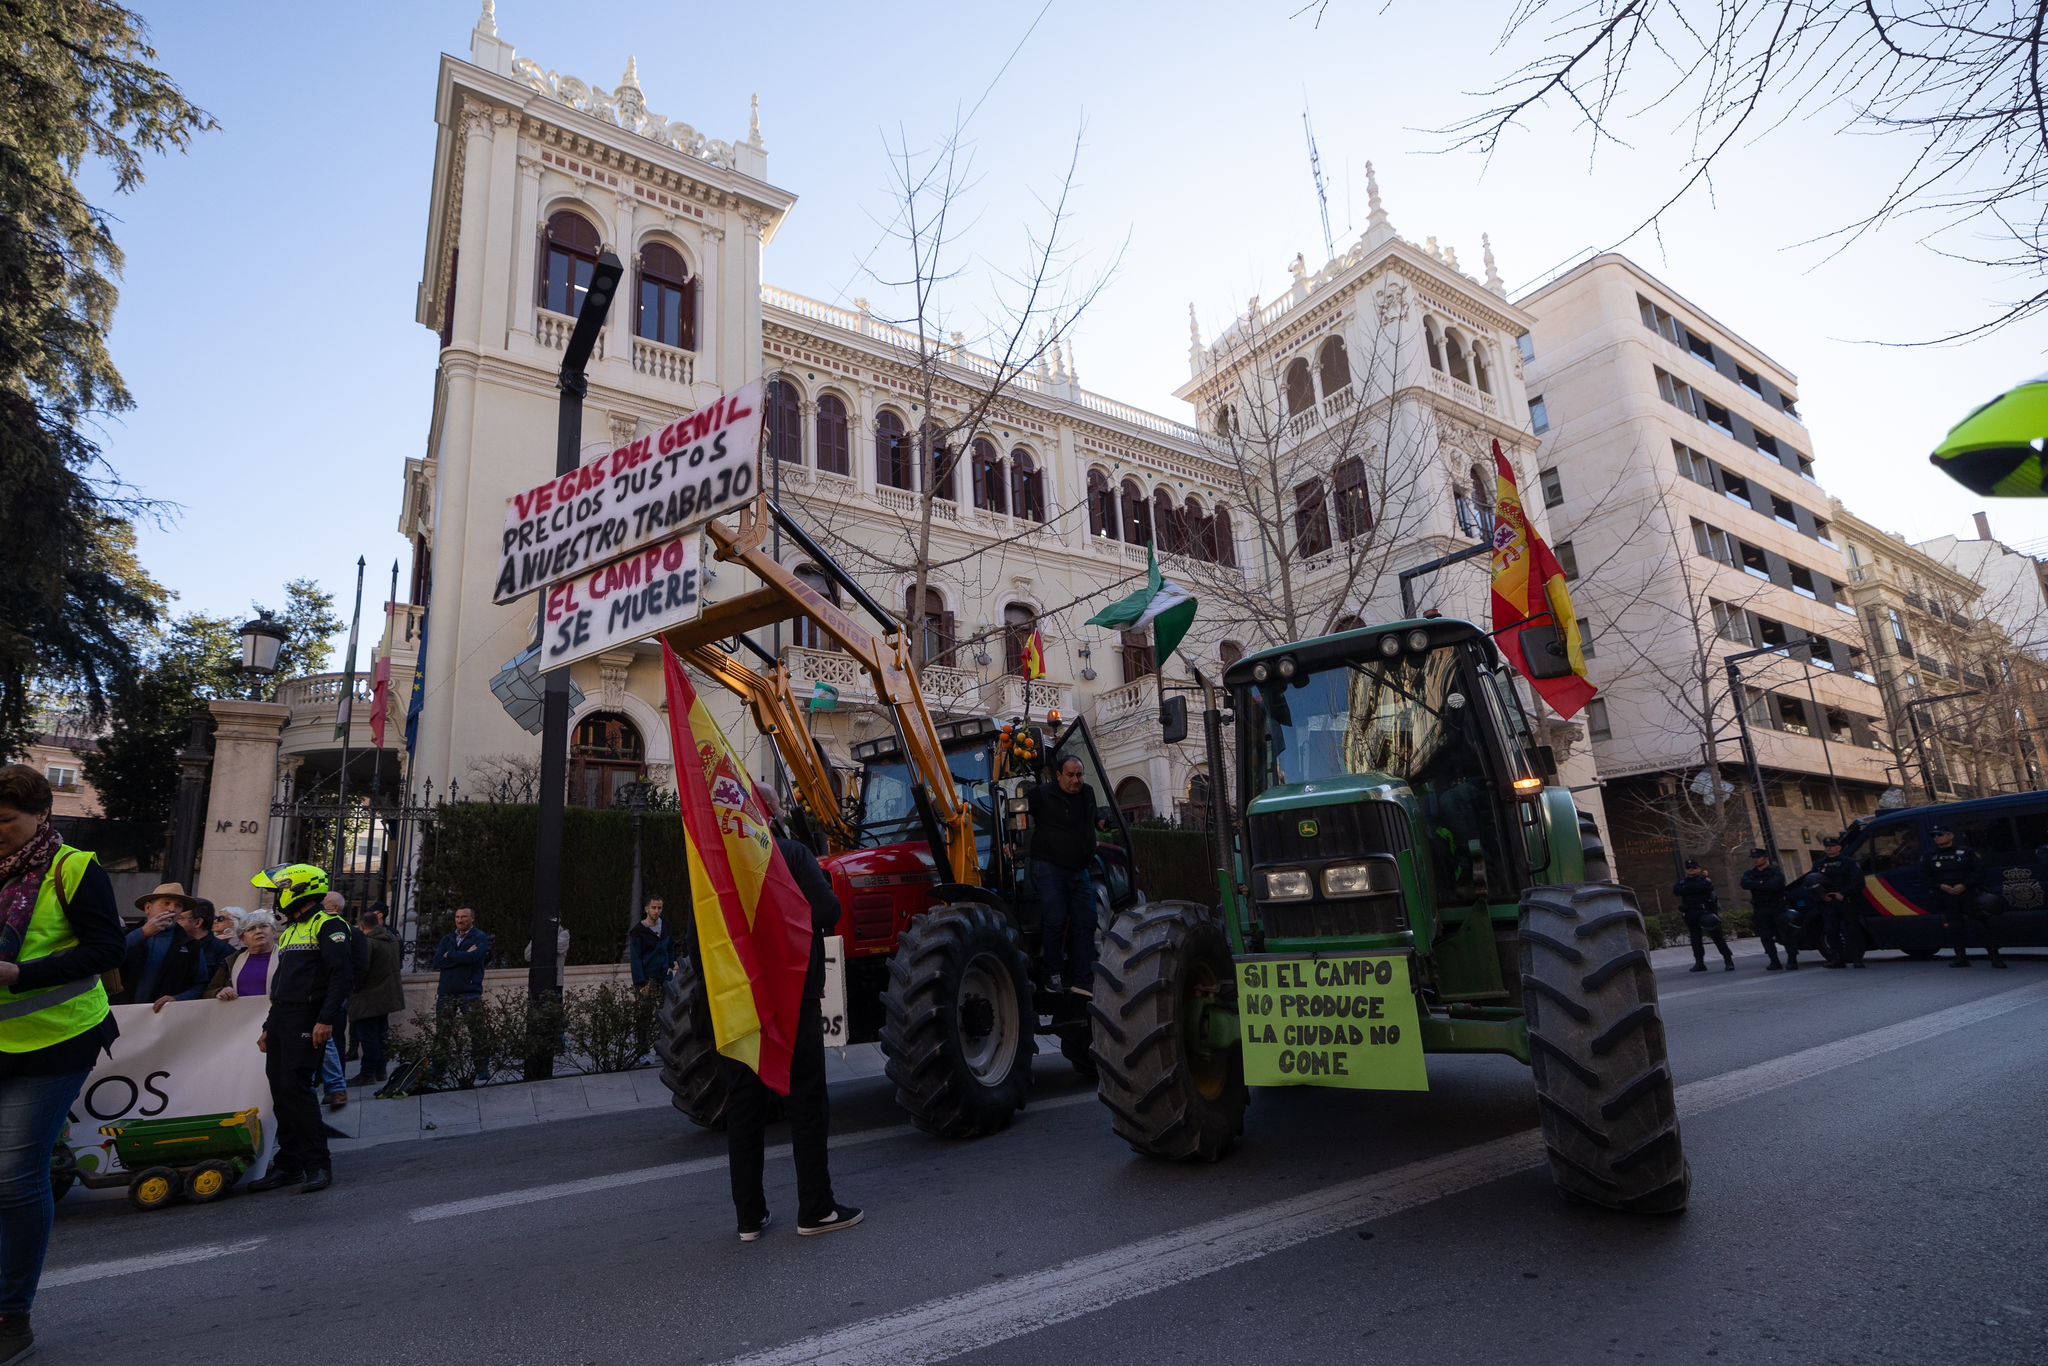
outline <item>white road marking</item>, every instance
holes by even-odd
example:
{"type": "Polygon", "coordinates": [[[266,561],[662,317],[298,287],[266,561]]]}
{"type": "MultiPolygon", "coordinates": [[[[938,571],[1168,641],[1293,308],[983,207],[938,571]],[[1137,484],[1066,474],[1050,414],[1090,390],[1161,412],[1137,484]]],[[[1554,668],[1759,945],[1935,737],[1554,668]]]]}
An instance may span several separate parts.
{"type": "Polygon", "coordinates": [[[44,1290],[240,1254],[254,1249],[268,1240],[260,1237],[227,1244],[211,1244],[97,1263],[92,1263],[46,1271],[40,1281],[40,1288],[44,1290]]]}
{"type": "MultiPolygon", "coordinates": [[[[727,1169],[727,1156],[720,1155],[426,1206],[412,1211],[409,1217],[414,1224],[442,1220],[551,1200],[576,1197],[596,1192],[727,1169]]],[[[828,1147],[833,1150],[918,1134],[913,1125],[905,1124],[853,1132],[832,1138],[828,1147]]],[[[1091,1091],[1030,1102],[1025,1114],[1095,1102],[1096,1094],[1091,1091]]],[[[788,1143],[766,1149],[766,1159],[775,1160],[790,1155],[788,1143]]]]}
{"type": "MultiPolygon", "coordinates": [[[[734,1360],[747,1366],[884,1363],[894,1366],[935,1362],[993,1345],[1468,1190],[1543,1162],[1541,1133],[1534,1129],[1083,1257],[734,1360]]],[[[1995,1017],[2048,998],[2048,981],[1946,1009],[1679,1087],[1680,1113],[1690,1118],[1995,1017]]]]}
{"type": "Polygon", "coordinates": [[[1768,980],[1751,980],[1749,981],[1701,986],[1659,993],[1659,1004],[1699,995],[1716,994],[1724,995],[1774,985],[1768,980]]]}

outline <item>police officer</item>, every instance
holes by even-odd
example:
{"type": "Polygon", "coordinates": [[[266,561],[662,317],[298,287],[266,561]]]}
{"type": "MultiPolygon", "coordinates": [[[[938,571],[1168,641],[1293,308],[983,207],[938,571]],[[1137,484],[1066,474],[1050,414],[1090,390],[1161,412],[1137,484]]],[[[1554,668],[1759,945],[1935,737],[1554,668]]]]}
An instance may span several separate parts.
{"type": "Polygon", "coordinates": [[[297,1183],[302,1194],[325,1190],[331,1182],[331,1159],[314,1086],[327,1045],[344,1020],[355,973],[351,933],[346,921],[323,906],[329,883],[324,870],[304,863],[268,868],[251,880],[255,887],[275,889],[277,905],[286,923],[278,938],[269,992],[270,1010],[257,1046],[266,1053],[266,1070],[278,1132],[278,1149],[268,1174],[248,1187],[258,1193],[297,1183]]]}
{"type": "Polygon", "coordinates": [[[1930,827],[1934,847],[1921,860],[1921,870],[1940,913],[1950,921],[1954,938],[1953,968],[1969,967],[1966,944],[1970,925],[1974,920],[1993,968],[2007,967],[1997,947],[1995,922],[1980,890],[1983,872],[1981,855],[1959,843],[1953,829],[1942,824],[1930,827]]]}
{"type": "MultiPolygon", "coordinates": [[[[1739,883],[1750,899],[1753,913],[1753,927],[1767,954],[1767,971],[1782,971],[1777,949],[1779,919],[1785,908],[1786,880],[1781,870],[1775,865],[1766,849],[1758,847],[1752,849],[1752,867],[1743,873],[1739,883]]],[[[1795,951],[1788,947],[1788,956],[1795,951]]]]}
{"type": "Polygon", "coordinates": [[[1734,971],[1734,958],[1723,934],[1717,896],[1712,881],[1697,860],[1688,859],[1684,865],[1683,875],[1674,886],[1674,893],[1680,900],[1682,914],[1689,932],[1695,960],[1692,972],[1706,972],[1703,931],[1709,932],[1724,961],[1724,971],[1734,971]]]}
{"type": "Polygon", "coordinates": [[[1865,939],[1861,919],[1863,875],[1855,860],[1843,854],[1843,837],[1831,834],[1823,840],[1824,855],[1815,868],[1819,889],[1819,900],[1823,921],[1823,953],[1828,969],[1864,968],[1865,939]]]}

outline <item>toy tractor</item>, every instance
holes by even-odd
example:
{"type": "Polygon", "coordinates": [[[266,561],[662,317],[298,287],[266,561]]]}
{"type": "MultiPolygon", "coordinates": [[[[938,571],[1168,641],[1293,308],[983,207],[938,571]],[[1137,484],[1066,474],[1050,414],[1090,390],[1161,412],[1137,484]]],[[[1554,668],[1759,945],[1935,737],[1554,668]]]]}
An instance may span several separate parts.
{"type": "MultiPolygon", "coordinates": [[[[1241,1133],[1251,1085],[1298,1084],[1373,1089],[1428,1089],[1426,1054],[1503,1053],[1531,1065],[1552,1178],[1565,1196],[1629,1212],[1679,1212],[1690,1192],[1645,927],[1631,891],[1610,882],[1595,828],[1558,786],[1551,750],[1535,743],[1512,678],[1490,638],[1468,622],[1437,618],[1355,630],[1267,650],[1230,665],[1222,682],[1235,715],[1237,820],[1219,803],[1215,828],[1232,832],[1235,848],[1218,872],[1220,907],[1175,901],[1136,906],[1116,917],[1104,940],[1092,1010],[1099,1093],[1121,1138],[1149,1156],[1218,1159],[1241,1133]]],[[[1205,718],[1211,773],[1224,771],[1221,712],[1214,691],[1205,718]]]]}
{"type": "Polygon", "coordinates": [[[264,1146],[259,1112],[254,1109],[178,1118],[125,1120],[103,1125],[98,1132],[109,1140],[123,1170],[95,1172],[82,1166],[69,1146],[60,1145],[52,1159],[53,1194],[60,1200],[74,1182],[95,1189],[126,1185],[130,1203],[143,1212],[162,1208],[181,1195],[191,1203],[208,1203],[221,1197],[255,1164],[264,1146]]]}

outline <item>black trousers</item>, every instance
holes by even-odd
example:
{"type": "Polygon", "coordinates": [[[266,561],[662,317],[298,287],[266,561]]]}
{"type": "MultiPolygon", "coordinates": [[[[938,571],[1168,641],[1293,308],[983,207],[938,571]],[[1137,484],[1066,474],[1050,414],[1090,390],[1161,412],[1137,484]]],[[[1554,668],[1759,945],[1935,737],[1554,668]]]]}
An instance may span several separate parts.
{"type": "Polygon", "coordinates": [[[374,1077],[383,1077],[386,1068],[389,1022],[389,1015],[372,1015],[353,1020],[351,1026],[355,1037],[359,1043],[362,1073],[374,1077]]]}
{"type": "Polygon", "coordinates": [[[1690,935],[1690,940],[1696,963],[1703,963],[1705,958],[1703,933],[1709,933],[1718,950],[1724,958],[1733,958],[1721,926],[1717,923],[1709,932],[1704,929],[1705,910],[1682,909],[1682,914],[1690,935]]]}
{"type": "Polygon", "coordinates": [[[1845,898],[1839,900],[1823,898],[1821,905],[1823,920],[1823,956],[1831,961],[1849,963],[1862,961],[1866,948],[1865,938],[1859,915],[1853,902],[1845,898]]]}
{"type": "Polygon", "coordinates": [[[1997,918],[1983,908],[1976,893],[1970,892],[1955,896],[1936,890],[1937,909],[1950,921],[1954,953],[1957,959],[1967,959],[1967,942],[1973,927],[1988,957],[1994,962],[2000,959],[1997,937],[1997,918]]]}
{"type": "Polygon", "coordinates": [[[314,1048],[311,1037],[318,1009],[317,1005],[274,1003],[266,1023],[266,1069],[278,1139],[276,1166],[287,1172],[303,1172],[310,1167],[329,1165],[330,1156],[315,1085],[325,1048],[314,1048]]]}
{"type": "MultiPolygon", "coordinates": [[[[1778,963],[1778,935],[1780,931],[1779,921],[1783,913],[1783,907],[1772,905],[1768,906],[1752,903],[1753,919],[1753,929],[1763,946],[1770,962],[1778,963]]],[[[1795,951],[1788,948],[1788,954],[1795,951]]]]}
{"type": "MultiPolygon", "coordinates": [[[[791,1062],[790,1091],[785,1104],[797,1176],[799,1223],[814,1223],[829,1217],[836,1206],[827,1162],[828,1106],[820,1000],[823,982],[819,959],[815,954],[806,982],[791,1062]]],[[[728,1112],[729,1169],[734,1202],[740,1227],[756,1227],[768,1213],[763,1186],[765,1126],[772,1093],[753,1071],[737,1061],[723,1059],[731,1090],[728,1112]]]]}

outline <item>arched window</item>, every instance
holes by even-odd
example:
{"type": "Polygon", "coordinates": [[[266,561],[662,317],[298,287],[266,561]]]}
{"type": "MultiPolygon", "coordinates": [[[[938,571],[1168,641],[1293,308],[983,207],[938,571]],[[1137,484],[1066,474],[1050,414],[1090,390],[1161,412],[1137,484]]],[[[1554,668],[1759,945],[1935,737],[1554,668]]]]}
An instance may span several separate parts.
{"type": "Polygon", "coordinates": [[[1323,342],[1318,352],[1318,363],[1322,392],[1327,396],[1347,387],[1351,381],[1346,344],[1341,335],[1332,335],[1323,342]]]}
{"type": "Polygon", "coordinates": [[[1297,358],[1286,367],[1284,383],[1287,411],[1290,416],[1301,413],[1313,407],[1315,400],[1314,386],[1308,361],[1304,358],[1297,358]]]}
{"type": "Polygon", "coordinates": [[[1438,326],[1433,318],[1425,316],[1424,323],[1425,341],[1430,368],[1440,371],[1445,370],[1438,326]]]}
{"type": "Polygon", "coordinates": [[[920,664],[927,665],[948,663],[954,647],[955,623],[953,614],[945,610],[942,597],[936,589],[927,588],[922,612],[917,607],[915,586],[906,590],[905,599],[907,614],[913,633],[913,644],[920,664]]]}
{"type": "Polygon", "coordinates": [[[1217,436],[1228,438],[1237,435],[1239,428],[1238,418],[1234,405],[1222,405],[1217,411],[1213,422],[1217,436]]]}
{"type": "Polygon", "coordinates": [[[1133,777],[1120,781],[1115,788],[1115,803],[1125,819],[1132,822],[1149,819],[1154,815],[1149,788],[1143,780],[1133,777]]]}
{"type": "Polygon", "coordinates": [[[1484,348],[1476,344],[1472,348],[1471,357],[1475,386],[1483,393],[1492,394],[1491,386],[1490,367],[1486,359],[1484,348]]]}
{"type": "Polygon", "coordinates": [[[837,395],[826,394],[819,397],[816,421],[816,460],[818,470],[841,475],[851,475],[851,453],[850,430],[846,405],[837,395]]]}
{"type": "Polygon", "coordinates": [[[958,459],[952,448],[932,424],[927,423],[921,429],[920,445],[929,452],[926,475],[927,486],[935,497],[950,502],[957,502],[955,471],[958,459]]]}
{"type": "Polygon", "coordinates": [[[1124,683],[1133,683],[1156,672],[1152,632],[1148,629],[1123,631],[1120,635],[1120,653],[1124,683]]]}
{"type": "Polygon", "coordinates": [[[1126,479],[1122,486],[1122,538],[1127,544],[1149,546],[1153,544],[1153,532],[1146,499],[1141,487],[1134,479],[1126,479]]]}
{"type": "Polygon", "coordinates": [[[879,485],[906,491],[914,490],[915,480],[912,447],[903,419],[891,409],[882,409],[875,419],[876,461],[876,475],[879,485]]]}
{"type": "MultiPolygon", "coordinates": [[[[807,563],[798,565],[794,571],[794,577],[803,585],[835,605],[839,602],[838,586],[818,567],[807,563]]],[[[800,617],[794,621],[792,643],[801,648],[832,650],[841,648],[808,617],[800,617]]]]}
{"type": "Polygon", "coordinates": [[[1445,349],[1448,372],[1452,378],[1469,383],[1470,377],[1464,345],[1455,332],[1447,331],[1445,337],[1445,349]]]}
{"type": "Polygon", "coordinates": [[[1374,523],[1364,461],[1356,456],[1339,462],[1334,471],[1337,535],[1347,541],[1371,531],[1374,523]]]}
{"type": "Polygon", "coordinates": [[[1181,513],[1182,528],[1186,539],[1186,553],[1197,560],[1212,563],[1216,562],[1215,532],[1213,519],[1206,515],[1199,499],[1190,494],[1181,513]]]}
{"type": "Polygon", "coordinates": [[[570,749],[569,793],[573,805],[602,809],[615,805],[625,785],[641,780],[644,774],[645,752],[642,736],[630,720],[616,712],[593,712],[578,721],[570,749]]]}
{"type": "Polygon", "coordinates": [[[1219,658],[1223,666],[1227,668],[1235,664],[1242,659],[1245,653],[1245,648],[1240,642],[1225,639],[1219,646],[1219,658]]]}
{"type": "Polygon", "coordinates": [[[1295,491],[1295,526],[1297,554],[1302,557],[1311,557],[1327,551],[1331,545],[1326,490],[1320,478],[1297,485],[1295,491]]]}
{"type": "Polygon", "coordinates": [[[1470,469],[1473,500],[1490,534],[1494,518],[1494,494],[1498,477],[1490,477],[1489,471],[1484,466],[1475,463],[1470,469]]]}
{"type": "Polygon", "coordinates": [[[764,417],[767,446],[770,456],[777,460],[794,464],[802,464],[802,443],[800,401],[795,386],[781,379],[773,379],[767,383],[764,399],[764,417]]]}
{"type": "Polygon", "coordinates": [[[578,213],[564,209],[550,216],[544,231],[545,244],[539,306],[552,312],[574,316],[579,312],[583,296],[590,284],[601,247],[598,229],[578,213]]]}
{"type": "Polygon", "coordinates": [[[1160,551],[1167,554],[1186,554],[1185,530],[1178,506],[1172,494],[1163,487],[1155,491],[1153,499],[1153,521],[1157,545],[1160,551]]]}
{"type": "Polygon", "coordinates": [[[664,243],[650,242],[644,245],[639,256],[639,296],[635,330],[638,337],[686,350],[696,350],[696,281],[692,279],[680,252],[664,243]]]}
{"type": "Polygon", "coordinates": [[[977,438],[972,445],[972,469],[973,499],[975,507],[1000,513],[1006,511],[1006,483],[1002,461],[994,444],[986,438],[977,438]]]}
{"type": "Polygon", "coordinates": [[[1020,447],[1012,450],[1010,458],[1011,503],[1013,514],[1023,519],[1043,523],[1047,518],[1043,471],[1039,470],[1033,457],[1027,450],[1020,447]]]}
{"type": "Polygon", "coordinates": [[[1112,489],[1107,475],[1102,470],[1090,469],[1087,478],[1087,498],[1090,535],[1111,540],[1118,539],[1119,520],[1115,493],[1112,489]]]}
{"type": "Polygon", "coordinates": [[[1216,563],[1228,567],[1235,567],[1235,540],[1227,507],[1218,506],[1211,519],[1211,529],[1216,551],[1216,563]]]}
{"type": "Polygon", "coordinates": [[[1006,675],[1025,677],[1024,654],[1036,626],[1035,612],[1027,604],[1012,602],[1004,607],[1004,654],[1006,675]]]}

